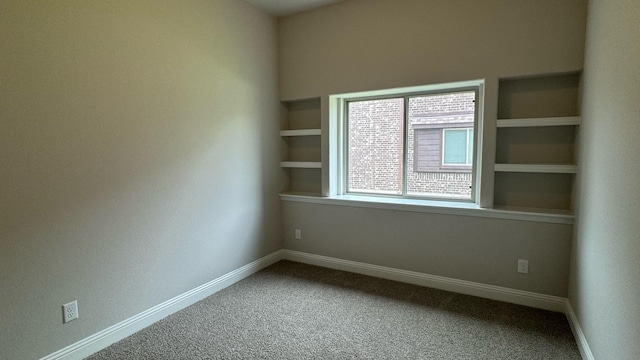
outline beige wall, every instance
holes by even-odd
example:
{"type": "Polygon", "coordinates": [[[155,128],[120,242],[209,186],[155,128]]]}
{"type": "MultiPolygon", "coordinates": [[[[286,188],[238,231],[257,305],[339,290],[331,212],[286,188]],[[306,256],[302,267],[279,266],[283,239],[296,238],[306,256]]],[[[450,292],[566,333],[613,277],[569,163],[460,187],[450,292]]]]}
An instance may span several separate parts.
{"type": "MultiPolygon", "coordinates": [[[[501,0],[472,1],[460,0],[439,1],[411,0],[350,0],[316,10],[279,19],[280,88],[282,100],[313,97],[345,92],[487,78],[536,74],[579,71],[582,67],[586,9],[586,0],[555,1],[501,0]]],[[[285,248],[467,280],[566,297],[572,226],[530,222],[427,214],[364,208],[344,208],[315,204],[284,203],[285,248]],[[525,276],[516,273],[517,258],[530,259],[530,274],[525,276]],[[305,240],[296,242],[292,237],[294,228],[302,229],[305,240]]],[[[497,108],[497,93],[492,82],[487,107],[497,108]]],[[[484,159],[494,157],[492,144],[487,144],[484,159]]],[[[484,177],[493,177],[488,171],[484,177]]]]}
{"type": "Polygon", "coordinates": [[[281,96],[282,100],[299,99],[328,94],[477,79],[493,76],[501,77],[572,71],[582,69],[586,7],[586,0],[485,0],[481,1],[459,0],[350,0],[312,11],[279,19],[280,51],[280,78],[281,96]]]}
{"type": "Polygon", "coordinates": [[[640,358],[640,224],[637,219],[640,212],[640,193],[638,185],[640,166],[638,162],[640,131],[640,29],[640,2],[633,0],[617,1],[590,1],[587,33],[580,141],[579,204],[572,260],[569,297],[595,358],[628,360],[640,358]]]}
{"type": "Polygon", "coordinates": [[[572,225],[458,216],[329,205],[294,202],[283,202],[284,234],[284,247],[288,249],[383,266],[420,272],[435,275],[558,296],[566,296],[568,277],[568,263],[572,225]],[[525,275],[515,272],[518,258],[529,259],[529,274],[525,275]],[[294,237],[294,229],[302,229],[302,239],[297,241],[294,237]]]}
{"type": "Polygon", "coordinates": [[[277,72],[276,21],[241,1],[0,1],[0,359],[33,359],[50,353],[281,248],[281,237],[278,192],[281,186],[279,167],[277,72]],[[80,319],[63,325],[60,304],[78,299],[80,319]]]}

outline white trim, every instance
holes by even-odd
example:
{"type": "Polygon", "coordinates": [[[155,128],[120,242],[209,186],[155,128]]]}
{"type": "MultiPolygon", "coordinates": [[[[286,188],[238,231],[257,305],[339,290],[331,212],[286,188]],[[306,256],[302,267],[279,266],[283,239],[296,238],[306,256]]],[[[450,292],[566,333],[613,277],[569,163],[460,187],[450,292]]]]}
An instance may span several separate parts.
{"type": "Polygon", "coordinates": [[[564,173],[573,174],[577,172],[577,165],[567,165],[561,164],[557,165],[553,164],[495,164],[494,169],[497,172],[515,172],[538,173],[564,173]]]}
{"type": "Polygon", "coordinates": [[[352,99],[357,98],[393,96],[400,94],[410,94],[428,92],[436,92],[458,88],[468,88],[477,87],[483,84],[482,78],[477,80],[473,80],[454,82],[406,87],[392,88],[388,89],[374,90],[355,92],[330,95],[331,97],[338,98],[347,98],[352,99]]]}
{"type": "MultiPolygon", "coordinates": [[[[348,134],[346,129],[348,121],[345,109],[347,103],[351,101],[380,100],[391,98],[405,98],[404,107],[408,107],[406,102],[409,97],[450,94],[469,91],[475,93],[474,130],[474,136],[483,134],[482,128],[484,115],[480,111],[484,102],[484,79],[466,81],[387,89],[329,95],[330,108],[329,112],[328,127],[337,131],[330,131],[328,140],[331,146],[336,146],[333,156],[330,150],[329,164],[325,167],[329,170],[329,183],[337,186],[323,190],[323,195],[333,196],[347,194],[348,164],[348,134]]],[[[474,202],[478,202],[479,195],[477,190],[480,186],[478,166],[472,166],[472,170],[475,174],[472,178],[472,191],[471,198],[474,202]]],[[[403,163],[406,170],[407,137],[409,133],[407,126],[407,117],[408,111],[405,111],[404,129],[405,137],[403,145],[403,163]]],[[[475,159],[474,164],[482,164],[477,154],[482,154],[482,142],[479,138],[474,140],[474,146],[473,155],[475,159]]],[[[406,193],[406,186],[403,186],[403,197],[406,193]]],[[[406,182],[406,174],[403,174],[403,183],[406,182]]]]}
{"type": "Polygon", "coordinates": [[[565,312],[571,329],[582,357],[585,360],[596,360],[589,346],[586,338],[582,330],[572,306],[570,301],[567,301],[566,308],[565,312]]]}
{"type": "Polygon", "coordinates": [[[298,130],[281,130],[280,132],[280,136],[284,137],[301,136],[317,136],[321,135],[321,129],[300,129],[298,130]]]}
{"type": "Polygon", "coordinates": [[[416,212],[449,215],[479,217],[561,224],[574,224],[574,216],[566,211],[559,211],[555,213],[551,210],[522,209],[510,210],[481,208],[476,204],[468,202],[442,201],[424,200],[401,198],[367,196],[361,195],[343,195],[328,197],[297,193],[281,193],[279,198],[283,201],[309,203],[342,206],[416,212]]]}
{"type": "Polygon", "coordinates": [[[284,249],[282,253],[284,259],[319,266],[351,272],[391,280],[448,291],[511,303],[547,310],[564,313],[566,309],[567,298],[519,290],[433,275],[364,263],[301,252],[284,249]]]}
{"type": "Polygon", "coordinates": [[[281,167],[286,168],[321,168],[322,166],[321,162],[311,162],[289,161],[284,161],[282,162],[281,163],[281,167]]]}
{"type": "Polygon", "coordinates": [[[209,282],[166,301],[116,324],[42,358],[40,360],[55,360],[62,359],[67,360],[82,359],[166,317],[229,286],[282,259],[282,249],[270,254],[219,277],[209,282]]]}
{"type": "Polygon", "coordinates": [[[215,279],[207,283],[173,298],[92,335],[42,358],[39,360],[69,360],[82,359],[132,334],[225,288],[283,259],[402,282],[417,285],[537,308],[565,313],[567,317],[582,356],[587,360],[595,360],[571,306],[566,298],[484,284],[364,263],[301,252],[283,249],[274,252],[215,279]]]}
{"type": "Polygon", "coordinates": [[[290,192],[285,192],[279,194],[281,198],[284,196],[304,197],[321,198],[323,194],[318,193],[308,192],[298,192],[288,191],[290,192]]]}
{"type": "Polygon", "coordinates": [[[497,128],[508,127],[530,127],[553,126],[576,126],[580,125],[581,119],[578,115],[573,117],[559,117],[537,118],[529,118],[507,119],[497,119],[497,128]]]}

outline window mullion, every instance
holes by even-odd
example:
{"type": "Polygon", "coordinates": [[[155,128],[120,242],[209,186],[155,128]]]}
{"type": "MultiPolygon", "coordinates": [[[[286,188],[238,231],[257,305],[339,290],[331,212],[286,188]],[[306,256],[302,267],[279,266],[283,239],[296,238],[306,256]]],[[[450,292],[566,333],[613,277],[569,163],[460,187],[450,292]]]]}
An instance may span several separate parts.
{"type": "Polygon", "coordinates": [[[404,100],[404,105],[403,109],[404,115],[404,121],[403,125],[404,129],[403,134],[403,167],[402,192],[403,197],[407,196],[407,191],[408,157],[407,159],[408,151],[408,139],[409,133],[408,124],[408,120],[409,108],[408,110],[409,97],[405,95],[404,100]]]}

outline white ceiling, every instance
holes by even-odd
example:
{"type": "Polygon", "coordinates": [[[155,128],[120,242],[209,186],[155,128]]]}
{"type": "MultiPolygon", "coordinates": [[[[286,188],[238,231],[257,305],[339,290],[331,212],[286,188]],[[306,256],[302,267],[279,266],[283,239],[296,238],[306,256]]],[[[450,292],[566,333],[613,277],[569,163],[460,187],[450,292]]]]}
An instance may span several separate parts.
{"type": "Polygon", "coordinates": [[[281,16],[288,15],[312,9],[339,2],[344,0],[244,0],[247,2],[261,9],[267,13],[277,16],[281,16]]]}

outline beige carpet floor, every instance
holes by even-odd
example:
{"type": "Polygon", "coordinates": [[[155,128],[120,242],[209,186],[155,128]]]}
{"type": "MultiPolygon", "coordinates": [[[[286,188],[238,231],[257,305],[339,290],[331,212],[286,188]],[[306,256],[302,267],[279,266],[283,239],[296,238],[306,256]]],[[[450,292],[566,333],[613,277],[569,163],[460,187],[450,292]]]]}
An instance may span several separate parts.
{"type": "Polygon", "coordinates": [[[281,261],[91,356],[90,360],[107,359],[510,359],[581,359],[580,355],[565,316],[561,314],[334,270],[286,261],[281,261]]]}

